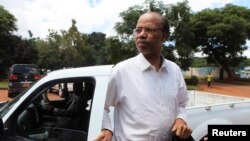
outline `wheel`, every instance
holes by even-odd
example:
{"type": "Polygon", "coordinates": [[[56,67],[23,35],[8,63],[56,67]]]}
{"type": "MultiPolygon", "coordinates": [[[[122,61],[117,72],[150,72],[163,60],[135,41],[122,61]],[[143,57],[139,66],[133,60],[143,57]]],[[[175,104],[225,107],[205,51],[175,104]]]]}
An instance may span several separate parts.
{"type": "Polygon", "coordinates": [[[8,92],[8,97],[11,98],[13,98],[13,94],[9,93],[8,92]]]}
{"type": "Polygon", "coordinates": [[[14,96],[14,94],[9,92],[8,90],[8,96],[9,98],[13,98],[14,96]]]}

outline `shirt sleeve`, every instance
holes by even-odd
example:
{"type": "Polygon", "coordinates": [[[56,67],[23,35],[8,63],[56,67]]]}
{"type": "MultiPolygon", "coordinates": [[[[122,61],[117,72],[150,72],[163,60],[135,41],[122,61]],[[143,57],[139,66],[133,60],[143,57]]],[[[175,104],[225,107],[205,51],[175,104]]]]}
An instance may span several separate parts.
{"type": "Polygon", "coordinates": [[[189,97],[188,97],[186,85],[185,81],[181,72],[181,70],[179,70],[179,88],[178,99],[179,97],[178,104],[178,109],[177,118],[180,118],[186,121],[187,122],[186,110],[186,106],[188,102],[189,97]]]}

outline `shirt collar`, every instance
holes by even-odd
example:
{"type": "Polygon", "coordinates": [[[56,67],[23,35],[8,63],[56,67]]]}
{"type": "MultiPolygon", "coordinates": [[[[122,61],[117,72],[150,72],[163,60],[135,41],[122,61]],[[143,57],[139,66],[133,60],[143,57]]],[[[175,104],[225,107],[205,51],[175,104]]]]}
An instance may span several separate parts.
{"type": "MultiPolygon", "coordinates": [[[[144,71],[151,68],[152,65],[151,65],[141,53],[140,52],[137,56],[138,66],[140,67],[141,71],[144,71]]],[[[164,58],[162,54],[162,56],[163,62],[161,68],[161,70],[167,70],[167,62],[164,58]]]]}
{"type": "Polygon", "coordinates": [[[144,71],[150,68],[151,65],[145,58],[141,53],[139,53],[136,58],[137,58],[137,63],[141,70],[142,71],[144,71]]]}
{"type": "Polygon", "coordinates": [[[161,68],[163,70],[167,71],[167,67],[168,69],[167,64],[166,58],[165,60],[162,54],[162,56],[163,62],[161,68]]]}

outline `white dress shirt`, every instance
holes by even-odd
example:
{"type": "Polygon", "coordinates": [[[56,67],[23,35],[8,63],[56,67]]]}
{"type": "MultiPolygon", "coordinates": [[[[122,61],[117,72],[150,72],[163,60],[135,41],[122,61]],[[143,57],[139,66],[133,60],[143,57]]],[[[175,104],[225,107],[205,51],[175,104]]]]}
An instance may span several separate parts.
{"type": "Polygon", "coordinates": [[[188,101],[188,97],[185,83],[180,68],[174,63],[168,60],[164,59],[162,66],[158,72],[155,69],[144,57],[141,53],[139,55],[119,63],[113,68],[110,81],[108,87],[103,120],[103,128],[113,131],[113,139],[116,141],[165,141],[168,139],[173,124],[176,118],[181,118],[187,121],[186,118],[185,108],[188,101]],[[114,129],[112,127],[110,118],[108,114],[110,105],[115,107],[114,114],[114,129]]]}

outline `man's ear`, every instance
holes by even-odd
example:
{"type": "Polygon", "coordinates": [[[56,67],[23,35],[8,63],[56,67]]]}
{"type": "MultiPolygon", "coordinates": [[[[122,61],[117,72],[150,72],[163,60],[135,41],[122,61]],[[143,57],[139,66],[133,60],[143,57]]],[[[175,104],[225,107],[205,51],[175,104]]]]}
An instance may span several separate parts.
{"type": "Polygon", "coordinates": [[[165,32],[163,32],[162,41],[163,44],[166,40],[167,42],[168,36],[169,35],[165,32]]]}

